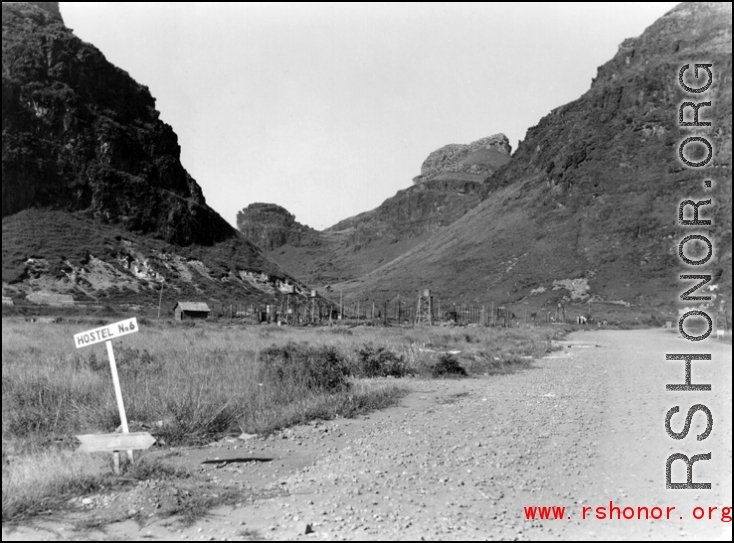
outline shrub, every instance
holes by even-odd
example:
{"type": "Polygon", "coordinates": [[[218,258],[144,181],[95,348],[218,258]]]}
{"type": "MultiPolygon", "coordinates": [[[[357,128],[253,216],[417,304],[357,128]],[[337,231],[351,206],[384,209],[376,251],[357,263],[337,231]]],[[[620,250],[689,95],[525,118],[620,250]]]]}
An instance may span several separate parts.
{"type": "Polygon", "coordinates": [[[329,346],[313,347],[300,343],[290,342],[282,346],[274,345],[260,352],[259,359],[263,364],[265,371],[277,381],[302,386],[308,389],[326,392],[339,391],[348,388],[347,377],[349,373],[348,368],[343,358],[336,348],[329,346]]]}
{"type": "Polygon", "coordinates": [[[433,377],[439,377],[447,375],[460,376],[466,376],[467,374],[466,370],[462,367],[454,356],[450,354],[443,354],[439,356],[439,361],[431,368],[433,377]]]}
{"type": "Polygon", "coordinates": [[[650,314],[648,319],[647,320],[647,324],[653,327],[662,327],[665,323],[665,321],[659,317],[660,316],[654,314],[650,314]]]}
{"type": "Polygon", "coordinates": [[[404,356],[398,354],[383,347],[375,348],[371,346],[365,345],[358,352],[359,370],[360,376],[367,377],[387,377],[389,376],[399,378],[416,373],[407,365],[404,356]]]}
{"type": "Polygon", "coordinates": [[[171,414],[169,424],[164,424],[158,433],[168,445],[190,443],[203,444],[237,427],[240,414],[235,402],[228,402],[203,394],[198,394],[193,386],[189,394],[172,396],[166,400],[166,412],[171,414]]]}

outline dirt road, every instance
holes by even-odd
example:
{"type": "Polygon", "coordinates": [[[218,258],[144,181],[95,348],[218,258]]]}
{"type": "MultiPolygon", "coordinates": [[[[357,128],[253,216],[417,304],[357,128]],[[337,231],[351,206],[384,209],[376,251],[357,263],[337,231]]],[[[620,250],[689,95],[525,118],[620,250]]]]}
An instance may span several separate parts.
{"type": "MultiPolygon", "coordinates": [[[[400,406],[357,421],[338,421],[295,429],[275,439],[247,442],[246,455],[277,458],[270,464],[235,464],[219,471],[219,477],[243,477],[256,486],[278,489],[285,495],[238,507],[220,509],[190,528],[180,529],[161,522],[142,527],[130,522],[113,525],[85,537],[117,539],[204,540],[280,539],[323,540],[457,540],[622,539],[731,540],[731,523],[721,522],[721,506],[731,506],[731,345],[710,340],[699,346],[664,331],[575,332],[562,350],[536,363],[532,369],[509,375],[464,380],[423,382],[400,406]],[[696,463],[693,480],[713,483],[711,490],[665,490],[665,459],[675,451],[691,455],[712,452],[712,461],[696,463]],[[680,431],[689,407],[697,402],[708,406],[714,417],[713,431],[704,442],[695,441],[705,427],[703,413],[695,414],[688,437],[679,442],[669,438],[664,429],[665,413],[678,404],[681,410],[673,420],[673,430],[680,431]],[[713,383],[712,392],[667,392],[664,384],[684,382],[684,362],[666,362],[664,353],[711,352],[713,362],[693,362],[693,383],[713,383]],[[597,507],[609,508],[610,503],[623,508],[646,506],[650,514],[663,513],[660,520],[596,520],[597,507]],[[536,505],[566,507],[559,520],[527,520],[525,510],[536,505]],[[707,518],[711,506],[712,520],[692,518],[695,507],[701,507],[707,518]],[[314,532],[306,536],[306,523],[314,532]]],[[[3,533],[3,539],[60,538],[81,536],[50,524],[3,533]]],[[[224,443],[216,453],[220,459],[245,455],[224,443]]],[[[674,482],[685,481],[683,462],[673,468],[674,482]]]]}

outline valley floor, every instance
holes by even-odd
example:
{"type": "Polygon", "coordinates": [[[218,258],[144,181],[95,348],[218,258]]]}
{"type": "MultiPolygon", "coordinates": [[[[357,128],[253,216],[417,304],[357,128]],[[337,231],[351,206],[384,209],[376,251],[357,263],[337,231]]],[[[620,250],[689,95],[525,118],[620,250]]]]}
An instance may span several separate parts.
{"type": "MultiPolygon", "coordinates": [[[[398,406],[354,420],[343,419],[293,428],[266,439],[225,440],[204,448],[179,450],[173,461],[199,465],[213,481],[239,481],[266,494],[258,500],[215,510],[189,527],[161,520],[144,526],[128,521],[86,531],[74,531],[80,520],[99,514],[103,498],[94,498],[73,515],[55,519],[40,517],[30,526],[3,529],[3,540],[122,539],[181,540],[487,540],[731,540],[731,523],[721,522],[721,507],[731,507],[732,456],[731,435],[731,345],[711,340],[697,346],[661,330],[575,332],[561,349],[538,361],[529,369],[510,374],[459,380],[413,381],[414,390],[398,406]],[[711,490],[665,490],[665,459],[676,451],[691,455],[711,451],[713,460],[695,464],[694,481],[712,482],[711,490]],[[703,414],[695,414],[689,436],[680,442],[669,438],[664,428],[665,412],[678,404],[681,410],[673,419],[673,430],[681,430],[687,408],[697,402],[709,406],[714,418],[713,432],[700,443],[693,436],[704,431],[703,414]],[[684,382],[684,362],[666,362],[665,353],[710,352],[714,361],[693,363],[693,383],[713,383],[712,392],[668,392],[665,384],[684,382]],[[596,507],[609,507],[610,501],[620,507],[675,508],[669,520],[595,520],[596,507]],[[525,518],[533,505],[566,507],[560,520],[529,520],[525,518]],[[712,520],[694,520],[695,507],[713,511],[712,520]],[[268,462],[243,462],[255,458],[273,460],[268,462]],[[583,507],[593,507],[583,519],[583,507]],[[306,524],[314,531],[306,536],[306,524]]],[[[685,474],[680,461],[673,469],[674,481],[683,481],[685,474]]]]}

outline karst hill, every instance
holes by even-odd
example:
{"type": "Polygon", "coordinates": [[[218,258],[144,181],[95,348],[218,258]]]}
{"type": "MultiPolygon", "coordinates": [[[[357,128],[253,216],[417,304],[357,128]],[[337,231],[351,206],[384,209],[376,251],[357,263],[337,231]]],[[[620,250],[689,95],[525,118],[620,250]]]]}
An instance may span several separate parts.
{"type": "Polygon", "coordinates": [[[2,212],[3,294],[21,298],[38,289],[69,294],[79,301],[148,301],[155,299],[161,283],[168,284],[171,297],[239,300],[272,299],[281,284],[294,284],[293,280],[206,204],[201,188],[180,163],[180,148],[173,128],[160,120],[151,93],[122,70],[108,62],[101,51],[77,38],[64,24],[57,2],[21,3],[3,3],[2,92],[2,212]]]}

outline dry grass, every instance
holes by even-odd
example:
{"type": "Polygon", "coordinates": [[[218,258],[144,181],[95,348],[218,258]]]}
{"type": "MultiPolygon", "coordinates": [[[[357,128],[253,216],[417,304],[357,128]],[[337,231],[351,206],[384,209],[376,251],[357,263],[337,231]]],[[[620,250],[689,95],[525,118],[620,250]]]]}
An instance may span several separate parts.
{"type": "Polygon", "coordinates": [[[62,507],[69,498],[98,491],[109,481],[109,476],[104,474],[104,462],[97,456],[90,457],[73,454],[69,451],[50,450],[14,457],[9,460],[3,457],[2,480],[2,514],[4,523],[20,514],[27,516],[62,507]]]}
{"type": "MultiPolygon", "coordinates": [[[[204,323],[180,328],[156,322],[143,326],[140,332],[115,341],[115,351],[129,420],[149,426],[160,442],[170,445],[204,444],[230,433],[266,433],[311,420],[353,416],[392,405],[408,390],[403,381],[385,375],[430,377],[441,354],[447,350],[461,350],[456,359],[471,373],[483,374],[499,362],[503,371],[524,357],[542,355],[550,349],[550,337],[561,333],[556,330],[425,329],[336,328],[310,329],[258,326],[247,327],[204,323]]],[[[69,452],[78,445],[73,435],[114,431],[119,421],[104,344],[75,350],[72,335],[92,326],[85,323],[36,324],[5,318],[2,329],[3,522],[60,505],[70,495],[84,494],[103,484],[103,468],[69,452]]]]}

